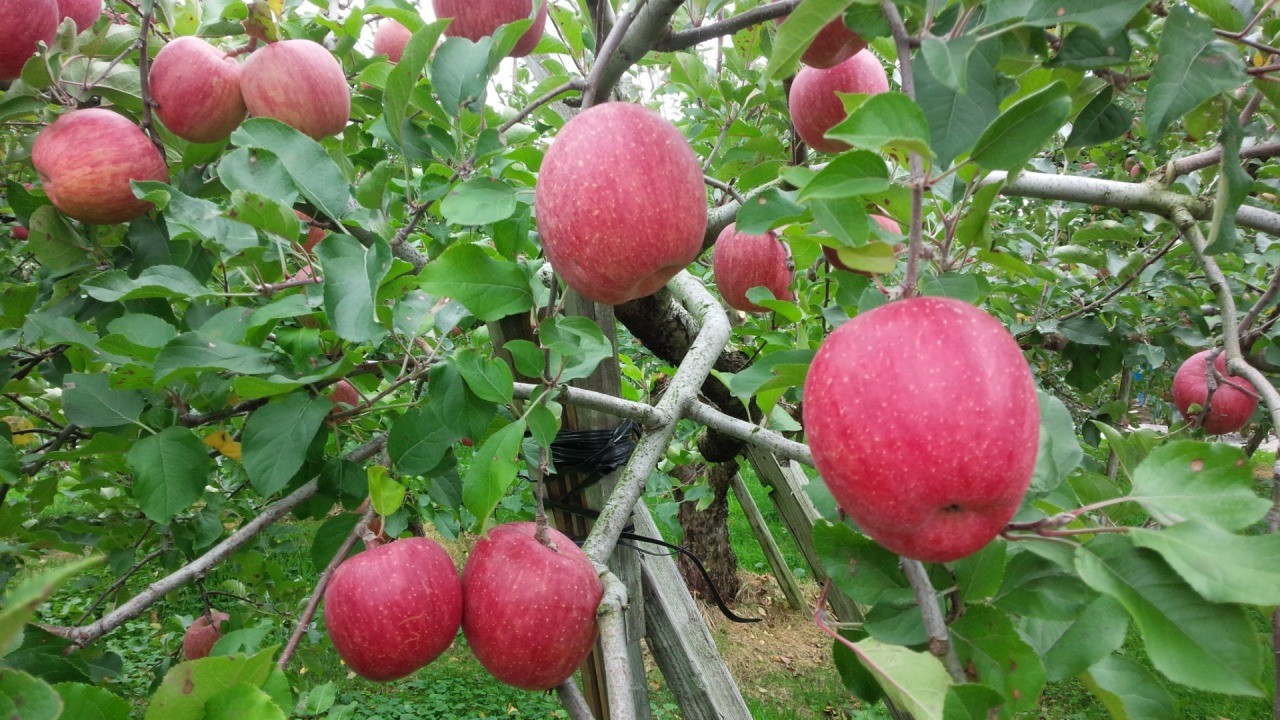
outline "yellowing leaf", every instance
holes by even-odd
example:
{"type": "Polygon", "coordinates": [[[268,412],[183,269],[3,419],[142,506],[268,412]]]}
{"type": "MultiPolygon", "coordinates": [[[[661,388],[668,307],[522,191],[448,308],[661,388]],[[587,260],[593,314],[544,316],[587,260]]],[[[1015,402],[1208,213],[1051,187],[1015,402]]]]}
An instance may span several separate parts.
{"type": "Polygon", "coordinates": [[[20,446],[36,442],[37,438],[36,434],[29,431],[35,428],[31,421],[25,418],[16,416],[5,416],[3,419],[8,426],[12,436],[12,444],[15,446],[20,446]]]}
{"type": "Polygon", "coordinates": [[[241,456],[242,450],[240,442],[234,440],[230,434],[223,430],[217,430],[202,439],[204,444],[216,450],[223,455],[236,461],[241,461],[241,456]]]}

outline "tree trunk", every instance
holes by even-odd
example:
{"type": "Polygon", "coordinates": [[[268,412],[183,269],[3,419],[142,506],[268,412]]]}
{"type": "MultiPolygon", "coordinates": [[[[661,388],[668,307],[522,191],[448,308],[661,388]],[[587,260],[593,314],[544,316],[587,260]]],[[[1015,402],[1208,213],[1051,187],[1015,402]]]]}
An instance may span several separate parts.
{"type": "MultiPolygon", "coordinates": [[[[710,579],[727,603],[737,596],[740,586],[737,572],[738,562],[729,540],[728,523],[728,495],[738,466],[736,460],[721,463],[697,464],[677,468],[676,473],[683,482],[690,483],[704,473],[715,497],[708,507],[698,512],[694,502],[682,502],[679,509],[679,521],[684,530],[683,545],[701,560],[710,579]]],[[[713,597],[705,579],[688,557],[681,555],[678,560],[679,568],[690,590],[706,600],[713,597]]]]}

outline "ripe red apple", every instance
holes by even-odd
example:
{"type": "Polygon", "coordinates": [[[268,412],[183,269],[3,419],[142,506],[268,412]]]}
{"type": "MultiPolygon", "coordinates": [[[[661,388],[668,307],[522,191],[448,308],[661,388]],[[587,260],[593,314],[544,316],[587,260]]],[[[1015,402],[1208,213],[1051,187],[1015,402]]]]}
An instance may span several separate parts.
{"type": "Polygon", "coordinates": [[[11,236],[14,240],[21,241],[28,239],[29,235],[29,232],[27,228],[19,224],[15,224],[11,226],[10,231],[11,236]]]}
{"type": "MultiPolygon", "coordinates": [[[[822,69],[834,67],[866,48],[867,44],[859,35],[848,28],[842,17],[838,17],[823,27],[814,38],[799,60],[807,66],[822,69]]],[[[786,17],[776,19],[776,24],[781,25],[786,17]]]]}
{"type": "Polygon", "coordinates": [[[53,41],[61,18],[56,0],[0,0],[0,81],[19,77],[26,61],[38,51],[37,43],[42,41],[48,44],[53,41]]]}
{"type": "Polygon", "coordinates": [[[499,525],[474,547],[463,570],[463,631],[476,658],[497,680],[526,690],[547,690],[564,682],[585,660],[597,636],[596,613],[604,588],[590,560],[572,540],[552,528],[547,531],[554,549],[536,541],[534,522],[499,525]]]}
{"type": "Polygon", "coordinates": [[[335,407],[335,413],[359,406],[362,402],[361,395],[352,383],[345,379],[342,379],[334,384],[329,396],[335,407]]]}
{"type": "Polygon", "coordinates": [[[306,240],[298,246],[303,252],[311,253],[317,244],[327,236],[327,231],[322,228],[310,225],[315,219],[300,211],[295,210],[295,213],[300,220],[309,225],[306,240]]]}
{"type": "Polygon", "coordinates": [[[683,134],[655,112],[636,104],[618,102],[593,106],[566,123],[545,154],[536,185],[537,222],[548,261],[572,289],[596,303],[618,304],[654,293],[699,255],[707,218],[706,193],[701,167],[683,134]]]}
{"type": "Polygon", "coordinates": [[[74,20],[78,32],[82,32],[91,27],[101,16],[103,9],[103,0],[57,0],[59,11],[59,22],[68,17],[74,20]]]}
{"type": "Polygon", "coordinates": [[[183,638],[182,649],[182,654],[185,660],[195,660],[209,656],[213,646],[221,636],[221,626],[230,619],[228,614],[214,609],[211,613],[213,620],[212,624],[207,615],[202,615],[196,618],[187,628],[183,638]]]}
{"type": "MultiPolygon", "coordinates": [[[[1225,355],[1220,353],[1214,361],[1214,366],[1218,373],[1217,385],[1211,399],[1209,413],[1203,424],[1204,431],[1208,434],[1223,434],[1233,432],[1243,427],[1256,409],[1258,401],[1254,387],[1248,380],[1227,374],[1225,355]]],[[[1190,357],[1181,365],[1175,374],[1173,382],[1173,400],[1183,417],[1194,424],[1198,420],[1208,397],[1206,367],[1209,350],[1205,350],[1190,357]],[[1201,406],[1199,410],[1191,411],[1191,405],[1201,406]]]]}
{"type": "MultiPolygon", "coordinates": [[[[829,246],[823,246],[823,253],[828,262],[834,267],[838,269],[864,275],[870,276],[872,274],[851,268],[841,261],[837,249],[829,246]]],[[[879,215],[870,215],[870,218],[874,221],[882,228],[888,232],[895,235],[901,235],[901,227],[897,222],[887,217],[879,215]]]]}
{"type": "Polygon", "coordinates": [[[793,266],[785,246],[771,233],[756,235],[737,232],[736,223],[731,223],[718,235],[713,256],[713,275],[721,295],[731,307],[746,312],[767,312],[767,309],[747,299],[746,294],[749,289],[759,286],[769,289],[778,300],[789,300],[793,298],[790,288],[793,266]]]}
{"type": "Polygon", "coordinates": [[[795,77],[789,95],[789,105],[792,122],[801,138],[813,149],[825,152],[839,152],[850,148],[846,143],[825,138],[826,133],[848,116],[837,93],[879,94],[889,90],[888,77],[878,58],[865,48],[845,61],[828,69],[802,67],[795,77]]]}
{"type": "Polygon", "coordinates": [[[325,623],[332,641],[340,656],[353,671],[369,680],[387,681],[406,676],[434,660],[450,646],[461,624],[463,597],[456,567],[446,552],[431,539],[412,537],[394,541],[365,551],[343,562],[333,574],[324,596],[325,623]]]}
{"type": "Polygon", "coordinates": [[[277,119],[318,140],[340,134],[346,126],[350,112],[350,91],[341,65],[331,53],[318,43],[302,38],[271,43],[250,54],[243,66],[241,88],[245,103],[251,115],[277,119]]]}
{"type": "Polygon", "coordinates": [[[1033,377],[1017,343],[999,321],[972,305],[953,299],[927,297],[897,301],[855,316],[825,339],[811,366],[804,387],[803,421],[816,465],[838,503],[868,536],[895,553],[924,561],[947,562],[972,554],[997,536],[1016,512],[1029,485],[1038,451],[1039,413],[1033,377]]]}
{"type": "Polygon", "coordinates": [[[168,181],[168,171],[161,153],[132,121],[114,112],[99,107],[69,111],[38,134],[32,149],[32,160],[47,195],[54,206],[68,216],[86,223],[113,224],[135,219],[149,211],[152,205],[134,197],[129,181],[168,181]]]}
{"type": "Polygon", "coordinates": [[[532,25],[520,38],[510,53],[511,58],[528,56],[536,47],[544,32],[547,13],[548,0],[432,0],[434,14],[441,19],[451,18],[452,22],[445,30],[445,35],[451,37],[464,37],[474,42],[497,31],[500,26],[529,18],[533,15],[535,1],[538,6],[532,25]]]}
{"type": "Polygon", "coordinates": [[[385,18],[377,29],[374,36],[373,47],[373,55],[386,55],[391,63],[399,63],[405,48],[412,36],[412,32],[407,27],[393,19],[385,18]]]}
{"type": "Polygon", "coordinates": [[[194,143],[210,143],[225,140],[245,118],[247,111],[241,92],[241,67],[235,59],[200,38],[186,36],[175,39],[164,46],[155,57],[149,73],[150,90],[157,105],[156,113],[165,126],[177,136],[194,143]]]}

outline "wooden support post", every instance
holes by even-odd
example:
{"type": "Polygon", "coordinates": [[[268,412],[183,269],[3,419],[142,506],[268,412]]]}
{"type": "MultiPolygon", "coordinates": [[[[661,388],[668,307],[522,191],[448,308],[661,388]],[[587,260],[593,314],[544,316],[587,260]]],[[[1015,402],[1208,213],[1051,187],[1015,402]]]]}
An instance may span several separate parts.
{"type": "MultiPolygon", "coordinates": [[[[698,605],[685,584],[671,555],[645,555],[640,556],[649,646],[666,682],[678,701],[684,720],[750,720],[751,716],[735,680],[720,655],[698,605]]],[[[635,533],[649,537],[662,537],[645,504],[641,501],[633,512],[635,533]]]]}
{"type": "Polygon", "coordinates": [[[798,612],[807,608],[797,582],[786,562],[756,502],[739,474],[735,473],[732,482],[732,488],[774,574],[790,606],[798,612]]]}

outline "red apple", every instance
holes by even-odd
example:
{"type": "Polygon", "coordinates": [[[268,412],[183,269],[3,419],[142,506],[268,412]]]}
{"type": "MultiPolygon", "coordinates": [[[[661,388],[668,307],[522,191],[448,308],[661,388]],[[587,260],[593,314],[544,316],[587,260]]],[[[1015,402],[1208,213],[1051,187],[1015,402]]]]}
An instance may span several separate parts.
{"type": "MultiPolygon", "coordinates": [[[[823,246],[823,253],[828,262],[834,267],[838,269],[864,275],[870,276],[870,273],[851,268],[841,261],[837,249],[829,246],[823,246]]],[[[901,235],[901,226],[895,221],[882,215],[871,215],[870,218],[876,222],[883,229],[893,235],[901,235]]]]}
{"type": "Polygon", "coordinates": [[[57,0],[0,0],[0,81],[19,77],[26,61],[38,51],[37,43],[42,42],[49,44],[54,40],[61,16],[59,12],[57,0]]]}
{"type": "Polygon", "coordinates": [[[825,138],[825,133],[848,117],[838,93],[878,94],[889,90],[888,77],[878,58],[865,48],[845,61],[829,69],[802,67],[794,79],[789,96],[789,105],[792,122],[801,138],[813,149],[825,152],[839,152],[850,148],[846,143],[825,138]]]}
{"type": "Polygon", "coordinates": [[[716,284],[724,300],[733,308],[746,312],[768,312],[768,309],[749,301],[745,295],[749,289],[759,286],[769,289],[778,300],[789,300],[793,298],[790,288],[793,266],[786,249],[772,233],[757,235],[736,232],[736,223],[731,223],[718,235],[713,256],[713,272],[716,284]]]}
{"type": "Polygon", "coordinates": [[[208,657],[214,645],[222,635],[221,626],[230,619],[228,614],[214,609],[211,613],[213,620],[212,624],[208,615],[202,615],[196,618],[187,628],[183,638],[182,649],[183,658],[188,661],[208,657]]]}
{"type": "Polygon", "coordinates": [[[701,167],[683,134],[655,112],[636,104],[617,102],[594,106],[573,118],[563,127],[546,152],[536,184],[537,223],[548,260],[571,288],[596,303],[618,304],[654,293],[699,255],[707,218],[706,193],[701,167]]]}
{"type": "Polygon", "coordinates": [[[350,112],[350,92],[341,64],[323,46],[310,40],[296,39],[271,43],[252,53],[243,65],[241,88],[245,103],[251,115],[277,119],[318,140],[340,134],[346,126],[350,112]]]}
{"type": "Polygon", "coordinates": [[[21,241],[28,239],[29,235],[29,232],[27,228],[19,224],[14,224],[10,229],[11,236],[14,240],[21,241]]]}
{"type": "Polygon", "coordinates": [[[353,671],[368,680],[387,681],[407,676],[435,659],[450,646],[461,624],[463,597],[456,567],[446,552],[430,539],[413,537],[398,540],[365,551],[343,562],[334,573],[324,595],[325,623],[337,652],[353,671]]]}
{"type": "MultiPolygon", "coordinates": [[[[834,67],[866,48],[867,44],[859,35],[848,28],[842,17],[838,17],[823,27],[814,38],[799,60],[807,66],[822,69],[834,67]]],[[[776,24],[781,25],[786,18],[777,18],[776,24]]]]}
{"type": "Polygon", "coordinates": [[[32,160],[47,195],[54,206],[68,216],[86,223],[111,224],[132,220],[148,212],[153,206],[134,197],[129,181],[168,181],[168,171],[163,157],[147,136],[130,120],[102,107],[69,111],[38,134],[32,149],[32,160]]]}
{"type": "Polygon", "coordinates": [[[345,379],[342,379],[334,384],[329,396],[335,407],[335,411],[341,411],[359,406],[362,402],[361,395],[352,383],[345,379]]]}
{"type": "Polygon", "coordinates": [[[528,56],[536,47],[544,32],[549,0],[432,0],[434,14],[441,19],[451,18],[452,22],[445,30],[445,36],[466,38],[474,42],[497,31],[500,26],[532,17],[534,12],[534,1],[538,4],[537,13],[530,28],[520,38],[510,53],[511,58],[528,56]]]}
{"type": "Polygon", "coordinates": [[[225,140],[245,118],[247,111],[241,92],[241,68],[236,60],[200,38],[186,36],[175,39],[164,46],[155,57],[149,75],[150,90],[157,105],[156,113],[165,126],[177,136],[194,143],[210,143],[225,140]]]}
{"type": "Polygon", "coordinates": [[[311,253],[317,244],[327,236],[327,231],[322,228],[310,225],[315,219],[310,216],[295,209],[295,213],[299,219],[308,224],[307,237],[305,241],[298,246],[304,252],[311,253]]]}
{"type": "Polygon", "coordinates": [[[405,48],[412,36],[412,32],[402,24],[393,19],[387,18],[382,21],[374,35],[373,48],[374,55],[386,55],[391,63],[399,63],[405,48]]]}
{"type": "Polygon", "coordinates": [[[68,17],[74,20],[78,32],[82,32],[91,27],[101,16],[103,9],[103,0],[56,0],[59,8],[60,21],[68,17]]]}
{"type": "MultiPolygon", "coordinates": [[[[1248,380],[1227,374],[1225,355],[1220,353],[1214,361],[1214,367],[1217,371],[1217,385],[1209,403],[1210,411],[1203,424],[1204,431],[1208,434],[1223,434],[1237,431],[1246,424],[1256,409],[1258,401],[1254,387],[1248,380]]],[[[1193,424],[1197,423],[1208,398],[1206,368],[1209,349],[1189,357],[1179,368],[1173,378],[1173,400],[1183,417],[1193,424]],[[1192,412],[1191,405],[1196,405],[1200,408],[1192,412]]]]}
{"type": "Polygon", "coordinates": [[[838,503],[869,537],[897,554],[925,561],[946,562],[970,555],[996,537],[1015,514],[1030,483],[1038,451],[1039,413],[1033,377],[1016,341],[999,321],[976,307],[954,299],[928,297],[901,300],[858,315],[831,334],[819,348],[804,385],[803,420],[815,464],[838,503]]]}
{"type": "Polygon", "coordinates": [[[497,680],[527,690],[548,690],[567,680],[586,658],[597,636],[596,613],[604,588],[590,560],[571,539],[549,527],[548,534],[553,547],[544,546],[535,539],[535,523],[525,522],[497,526],[473,548],[463,572],[463,631],[476,658],[497,680]]]}

